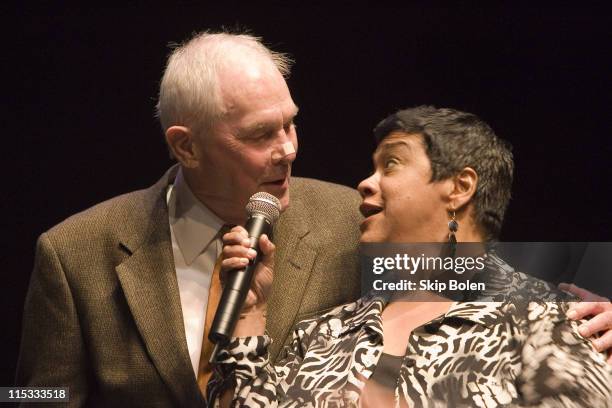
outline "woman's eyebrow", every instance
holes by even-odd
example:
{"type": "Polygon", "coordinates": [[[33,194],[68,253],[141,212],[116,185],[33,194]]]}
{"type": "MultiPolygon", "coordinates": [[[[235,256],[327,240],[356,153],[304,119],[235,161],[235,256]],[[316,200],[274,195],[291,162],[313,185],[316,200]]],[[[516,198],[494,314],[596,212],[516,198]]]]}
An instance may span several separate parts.
{"type": "Polygon", "coordinates": [[[412,151],[412,147],[407,141],[403,140],[396,140],[387,142],[383,141],[378,147],[374,155],[373,159],[374,163],[378,157],[387,154],[391,151],[398,150],[405,150],[409,155],[412,151]]]}

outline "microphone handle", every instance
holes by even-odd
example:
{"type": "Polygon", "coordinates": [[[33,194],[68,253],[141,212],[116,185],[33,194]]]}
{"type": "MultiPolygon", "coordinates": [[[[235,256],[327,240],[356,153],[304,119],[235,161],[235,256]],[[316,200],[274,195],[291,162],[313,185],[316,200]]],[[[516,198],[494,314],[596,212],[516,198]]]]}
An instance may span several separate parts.
{"type": "Polygon", "coordinates": [[[258,245],[260,236],[263,234],[271,235],[272,227],[271,223],[265,216],[255,213],[247,221],[245,228],[249,234],[249,238],[251,242],[250,246],[257,251],[257,256],[243,269],[230,272],[226,278],[223,290],[208,337],[211,342],[217,344],[224,344],[228,343],[232,335],[250,287],[255,269],[260,260],[260,255],[258,245]]]}

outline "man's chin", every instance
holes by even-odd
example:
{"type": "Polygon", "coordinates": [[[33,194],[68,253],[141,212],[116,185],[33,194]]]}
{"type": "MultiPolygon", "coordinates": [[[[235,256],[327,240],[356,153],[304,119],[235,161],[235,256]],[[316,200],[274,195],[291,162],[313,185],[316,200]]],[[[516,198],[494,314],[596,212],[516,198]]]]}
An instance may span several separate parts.
{"type": "Polygon", "coordinates": [[[288,187],[283,187],[279,188],[276,186],[271,186],[268,183],[261,185],[259,191],[263,191],[273,195],[280,200],[281,208],[281,212],[285,211],[289,207],[290,201],[290,195],[288,187]]]}

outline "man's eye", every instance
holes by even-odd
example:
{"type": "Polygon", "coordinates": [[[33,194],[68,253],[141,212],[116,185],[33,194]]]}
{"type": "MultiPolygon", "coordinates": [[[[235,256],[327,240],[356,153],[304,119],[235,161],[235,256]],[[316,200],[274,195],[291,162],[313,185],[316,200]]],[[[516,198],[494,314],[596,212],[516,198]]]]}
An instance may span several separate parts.
{"type": "Polygon", "coordinates": [[[295,123],[292,121],[284,125],[284,130],[286,133],[290,132],[293,127],[295,130],[296,126],[295,123]]]}
{"type": "Polygon", "coordinates": [[[249,139],[254,142],[261,142],[271,138],[273,136],[273,132],[259,132],[261,133],[257,133],[250,135],[249,139]]]}

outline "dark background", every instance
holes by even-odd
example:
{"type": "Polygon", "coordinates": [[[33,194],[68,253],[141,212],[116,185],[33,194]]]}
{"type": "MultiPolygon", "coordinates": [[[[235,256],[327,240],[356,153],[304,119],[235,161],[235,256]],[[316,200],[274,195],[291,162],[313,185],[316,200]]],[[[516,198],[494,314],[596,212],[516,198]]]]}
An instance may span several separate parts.
{"type": "Polygon", "coordinates": [[[36,236],[68,216],[115,195],[152,185],[171,164],[154,113],[158,86],[170,42],[180,42],[199,29],[241,26],[264,38],[273,49],[290,53],[297,62],[288,83],[301,112],[297,120],[300,149],[293,173],[354,186],[371,171],[372,129],[381,118],[400,108],[422,104],[450,107],[477,113],[514,146],[516,169],[514,191],[502,238],[509,241],[607,241],[612,224],[608,194],[611,173],[608,169],[612,150],[610,138],[610,17],[598,7],[524,7],[473,9],[455,7],[357,8],[348,4],[337,7],[247,9],[229,4],[223,7],[181,5],[155,10],[133,6],[93,10],[28,8],[4,12],[2,65],[4,164],[2,240],[4,339],[1,385],[11,385],[17,354],[22,306],[32,266],[36,236]]]}

